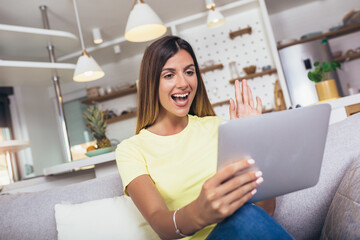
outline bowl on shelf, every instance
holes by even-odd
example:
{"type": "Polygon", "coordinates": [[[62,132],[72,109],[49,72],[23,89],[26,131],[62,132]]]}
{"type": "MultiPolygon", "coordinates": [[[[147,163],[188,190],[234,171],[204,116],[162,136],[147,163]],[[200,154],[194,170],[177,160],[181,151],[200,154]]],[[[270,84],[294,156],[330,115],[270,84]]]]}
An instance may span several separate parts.
{"type": "Polygon", "coordinates": [[[271,65],[266,65],[262,67],[262,71],[265,71],[271,69],[271,65]]]}
{"type": "Polygon", "coordinates": [[[247,75],[248,75],[252,74],[256,72],[256,66],[255,65],[251,65],[251,66],[244,67],[243,70],[247,75]]]}
{"type": "Polygon", "coordinates": [[[104,147],[106,148],[101,148],[96,150],[90,151],[85,153],[86,156],[91,157],[107,153],[112,152],[114,149],[114,147],[104,147]]]}
{"type": "Polygon", "coordinates": [[[306,34],[302,36],[301,35],[301,40],[302,40],[312,37],[317,36],[322,34],[322,32],[320,31],[316,32],[314,32],[306,34]]]}
{"type": "Polygon", "coordinates": [[[292,38],[288,38],[290,39],[284,39],[277,42],[278,47],[279,46],[293,43],[299,40],[292,38]]]}
{"type": "Polygon", "coordinates": [[[337,25],[339,26],[335,26],[330,28],[329,29],[330,32],[339,30],[339,29],[343,28],[343,25],[337,25]]]}

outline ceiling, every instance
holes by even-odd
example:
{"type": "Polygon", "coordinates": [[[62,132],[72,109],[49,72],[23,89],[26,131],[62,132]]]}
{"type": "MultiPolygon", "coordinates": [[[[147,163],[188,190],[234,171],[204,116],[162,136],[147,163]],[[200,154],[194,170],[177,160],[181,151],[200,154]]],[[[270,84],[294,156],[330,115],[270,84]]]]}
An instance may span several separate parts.
{"type": "MultiPolygon", "coordinates": [[[[0,24],[16,25],[21,26],[39,28],[43,27],[42,17],[39,8],[40,5],[46,5],[48,14],[50,29],[66,31],[78,36],[75,14],[72,0],[0,0],[0,24]]],[[[85,47],[93,47],[91,30],[96,27],[101,29],[102,36],[105,42],[113,40],[123,36],[128,16],[133,4],[133,0],[106,0],[102,1],[96,0],[77,0],[78,11],[84,37],[85,47]]],[[[204,0],[183,0],[179,1],[171,0],[145,0],[149,4],[165,23],[166,23],[198,13],[206,11],[204,0]]],[[[266,0],[269,13],[274,13],[306,3],[311,2],[311,0],[266,0]]],[[[222,6],[239,0],[215,0],[217,7],[222,6]]],[[[80,43],[79,44],[79,50],[81,50],[80,43]]]]}

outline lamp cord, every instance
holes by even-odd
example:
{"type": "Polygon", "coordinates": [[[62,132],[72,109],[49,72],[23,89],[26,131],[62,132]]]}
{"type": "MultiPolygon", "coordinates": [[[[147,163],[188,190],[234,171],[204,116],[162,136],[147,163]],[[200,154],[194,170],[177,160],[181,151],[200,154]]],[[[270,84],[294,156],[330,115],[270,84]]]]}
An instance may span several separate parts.
{"type": "Polygon", "coordinates": [[[73,0],[74,7],[75,11],[76,19],[79,33],[81,45],[82,46],[82,50],[85,50],[85,47],[83,38],[81,28],[78,12],[76,1],[77,0],[73,0]]]}

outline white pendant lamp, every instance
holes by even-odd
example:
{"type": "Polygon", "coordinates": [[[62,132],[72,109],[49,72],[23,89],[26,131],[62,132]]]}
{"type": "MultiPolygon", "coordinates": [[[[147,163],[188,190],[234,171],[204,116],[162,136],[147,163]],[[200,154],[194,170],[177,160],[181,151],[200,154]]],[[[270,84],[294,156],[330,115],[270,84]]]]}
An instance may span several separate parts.
{"type": "Polygon", "coordinates": [[[207,21],[207,27],[216,27],[221,25],[225,23],[226,21],[224,17],[219,11],[215,9],[215,4],[214,0],[205,0],[205,4],[207,9],[209,9],[209,11],[207,21]]]}
{"type": "Polygon", "coordinates": [[[93,40],[94,44],[99,44],[103,43],[103,39],[101,35],[101,32],[99,28],[96,28],[92,29],[93,40]]]}
{"type": "Polygon", "coordinates": [[[217,27],[223,25],[226,21],[223,15],[216,9],[212,6],[210,10],[209,11],[207,21],[207,27],[217,27]]]}
{"type": "Polygon", "coordinates": [[[85,49],[80,23],[77,7],[76,0],[73,0],[75,11],[76,18],[79,32],[80,39],[83,51],[77,62],[76,67],[74,73],[73,80],[77,82],[86,82],[96,80],[102,78],[105,74],[101,68],[85,49]]]}
{"type": "Polygon", "coordinates": [[[206,8],[208,9],[212,9],[210,8],[215,7],[215,3],[214,0],[205,0],[206,8]]]}
{"type": "Polygon", "coordinates": [[[125,33],[125,37],[128,41],[135,42],[143,42],[152,40],[160,37],[166,33],[167,29],[165,25],[164,25],[159,17],[151,8],[151,7],[142,0],[135,0],[134,4],[129,16],[126,27],[125,33]]]}

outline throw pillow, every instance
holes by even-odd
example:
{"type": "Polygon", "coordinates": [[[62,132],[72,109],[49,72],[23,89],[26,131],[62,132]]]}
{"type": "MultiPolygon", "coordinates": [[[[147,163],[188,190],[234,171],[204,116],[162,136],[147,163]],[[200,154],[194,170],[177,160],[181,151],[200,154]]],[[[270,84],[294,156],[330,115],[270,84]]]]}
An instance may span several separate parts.
{"type": "Polygon", "coordinates": [[[117,239],[130,239],[134,240],[153,239],[160,239],[135,206],[130,197],[124,196],[104,199],[77,204],[55,204],[55,214],[57,231],[58,231],[58,240],[77,239],[85,239],[89,240],[94,239],[110,240],[117,239]]]}
{"type": "Polygon", "coordinates": [[[329,209],[322,232],[321,239],[360,239],[360,167],[360,156],[354,160],[348,169],[341,182],[334,197],[329,209]]]}

